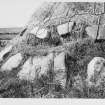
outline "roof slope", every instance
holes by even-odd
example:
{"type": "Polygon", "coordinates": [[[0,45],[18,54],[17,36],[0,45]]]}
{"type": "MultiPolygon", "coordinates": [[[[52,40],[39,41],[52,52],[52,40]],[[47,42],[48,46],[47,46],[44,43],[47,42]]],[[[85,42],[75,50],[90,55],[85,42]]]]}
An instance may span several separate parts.
{"type": "Polygon", "coordinates": [[[37,25],[43,26],[54,25],[52,24],[57,25],[63,23],[70,20],[71,21],[75,21],[73,20],[80,21],[81,21],[81,19],[84,21],[88,21],[90,25],[91,21],[93,25],[95,19],[96,21],[97,19],[97,15],[99,15],[103,13],[104,13],[105,9],[104,11],[104,4],[103,2],[99,3],[101,2],[93,3],[95,2],[44,2],[41,7],[34,12],[28,24],[28,26],[29,26],[33,27],[37,25]]]}

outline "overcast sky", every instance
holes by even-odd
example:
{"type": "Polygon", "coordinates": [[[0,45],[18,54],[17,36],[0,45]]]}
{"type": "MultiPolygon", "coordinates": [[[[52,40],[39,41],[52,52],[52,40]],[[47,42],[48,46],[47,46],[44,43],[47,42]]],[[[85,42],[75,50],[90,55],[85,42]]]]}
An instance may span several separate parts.
{"type": "Polygon", "coordinates": [[[20,27],[26,25],[26,24],[29,20],[29,19],[33,13],[43,2],[42,0],[0,0],[0,27],[18,27],[16,26],[20,27]]]}

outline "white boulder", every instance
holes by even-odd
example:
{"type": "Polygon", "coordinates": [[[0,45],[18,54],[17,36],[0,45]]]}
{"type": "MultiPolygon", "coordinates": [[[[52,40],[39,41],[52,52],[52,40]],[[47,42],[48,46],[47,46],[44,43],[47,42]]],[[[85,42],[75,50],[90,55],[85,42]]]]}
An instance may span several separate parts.
{"type": "Polygon", "coordinates": [[[6,47],[0,52],[0,61],[4,60],[3,59],[3,56],[9,52],[11,51],[13,46],[11,45],[6,47]]]}
{"type": "Polygon", "coordinates": [[[67,33],[71,32],[72,28],[74,24],[74,22],[67,22],[69,23],[62,24],[57,26],[57,30],[59,35],[67,34],[67,33]]]}
{"type": "Polygon", "coordinates": [[[17,53],[17,54],[9,58],[1,67],[1,71],[10,71],[14,68],[17,68],[21,62],[23,57],[22,57],[21,53],[17,53]]]}
{"type": "Polygon", "coordinates": [[[32,81],[33,80],[37,77],[35,77],[37,74],[39,79],[41,76],[42,75],[46,75],[49,68],[49,64],[51,59],[52,59],[53,55],[51,54],[49,54],[49,55],[41,57],[36,57],[36,56],[33,58],[30,57],[24,64],[22,67],[22,68],[18,74],[17,76],[21,79],[26,80],[32,81]]]}
{"type": "Polygon", "coordinates": [[[43,38],[42,39],[46,37],[47,35],[48,30],[46,29],[41,29],[37,32],[36,36],[39,38],[43,38]]]}
{"type": "MultiPolygon", "coordinates": [[[[99,25],[94,25],[90,26],[85,28],[87,29],[85,29],[87,33],[89,36],[90,37],[93,39],[95,39],[97,34],[98,26],[99,25]]],[[[105,39],[105,27],[101,25],[99,27],[99,34],[97,38],[98,39],[105,39]]]]}
{"type": "Polygon", "coordinates": [[[36,34],[39,28],[39,26],[38,28],[37,26],[33,28],[30,32],[30,33],[35,34],[36,34]]]}
{"type": "Polygon", "coordinates": [[[105,59],[101,57],[94,57],[89,63],[87,69],[87,82],[89,86],[95,85],[95,86],[100,84],[100,80],[105,77],[105,59]]]}
{"type": "Polygon", "coordinates": [[[42,39],[46,37],[47,35],[48,30],[43,28],[44,29],[39,29],[39,27],[36,27],[29,32],[31,33],[37,36],[37,37],[42,39]]]}
{"type": "Polygon", "coordinates": [[[85,29],[87,34],[89,34],[87,35],[93,39],[95,39],[96,38],[98,26],[97,25],[93,25],[93,26],[86,27],[86,29],[85,29]]]}

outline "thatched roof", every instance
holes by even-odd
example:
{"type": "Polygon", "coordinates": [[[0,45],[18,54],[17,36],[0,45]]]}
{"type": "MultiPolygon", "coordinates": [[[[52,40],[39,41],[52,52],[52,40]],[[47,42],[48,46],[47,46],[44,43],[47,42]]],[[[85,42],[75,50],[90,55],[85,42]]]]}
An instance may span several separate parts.
{"type": "Polygon", "coordinates": [[[45,26],[52,25],[56,25],[67,22],[68,21],[81,21],[81,20],[91,23],[91,22],[94,23],[94,21],[97,21],[98,15],[99,15],[105,12],[104,8],[104,4],[102,1],[101,3],[97,2],[98,3],[90,2],[44,2],[41,7],[34,12],[28,24],[28,26],[29,26],[33,27],[37,25],[43,26],[47,27],[45,26]]]}

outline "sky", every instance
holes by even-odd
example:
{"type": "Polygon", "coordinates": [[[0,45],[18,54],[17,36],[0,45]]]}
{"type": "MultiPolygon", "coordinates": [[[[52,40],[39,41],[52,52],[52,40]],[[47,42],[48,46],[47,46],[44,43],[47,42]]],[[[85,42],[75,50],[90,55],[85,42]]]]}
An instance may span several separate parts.
{"type": "Polygon", "coordinates": [[[31,16],[35,11],[39,6],[40,8],[40,5],[45,1],[37,0],[0,0],[0,27],[5,27],[3,28],[8,27],[21,27],[26,25],[29,20],[31,16]]]}

